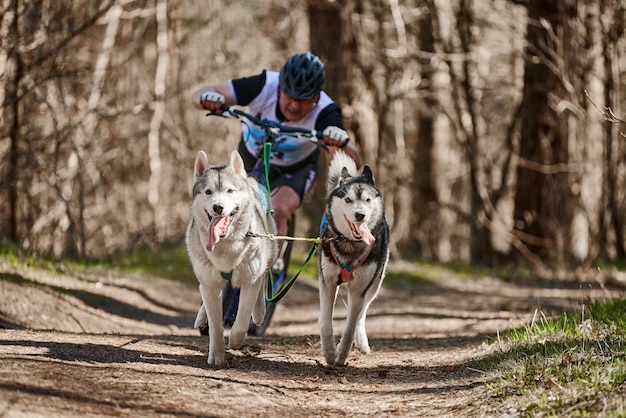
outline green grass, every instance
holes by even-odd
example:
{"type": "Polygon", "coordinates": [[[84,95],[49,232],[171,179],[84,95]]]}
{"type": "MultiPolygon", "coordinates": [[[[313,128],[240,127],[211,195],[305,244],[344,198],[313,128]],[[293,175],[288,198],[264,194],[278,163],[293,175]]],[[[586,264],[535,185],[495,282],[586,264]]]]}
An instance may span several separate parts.
{"type": "MultiPolygon", "coordinates": [[[[15,265],[20,264],[28,264],[32,267],[44,270],[60,272],[69,268],[79,270],[87,268],[113,268],[121,271],[161,277],[192,283],[196,282],[186,250],[183,244],[164,246],[157,251],[153,251],[147,248],[137,248],[131,251],[99,259],[83,260],[56,260],[25,253],[16,247],[4,242],[0,246],[0,255],[4,255],[6,260],[15,265]]],[[[420,265],[412,272],[398,271],[388,271],[385,280],[385,286],[396,289],[408,289],[435,283],[438,278],[452,273],[445,267],[433,265],[420,265]]],[[[299,246],[299,251],[292,253],[289,271],[293,274],[303,267],[302,275],[316,279],[318,275],[317,268],[317,255],[305,264],[310,246],[299,246]]]]}
{"type": "Polygon", "coordinates": [[[383,283],[385,287],[396,290],[404,290],[410,292],[416,291],[426,286],[435,286],[437,279],[434,275],[430,274],[425,270],[417,269],[410,272],[406,271],[392,271],[388,270],[383,283]]]}
{"type": "Polygon", "coordinates": [[[581,307],[579,311],[564,313],[556,318],[547,318],[538,314],[532,322],[523,328],[512,330],[497,339],[495,353],[470,366],[472,370],[484,370],[490,377],[486,383],[491,393],[494,410],[505,405],[510,409],[512,404],[518,416],[622,416],[626,416],[626,317],[626,298],[602,303],[596,303],[581,307]]]}
{"type": "Polygon", "coordinates": [[[145,248],[138,248],[131,251],[100,259],[83,259],[75,260],[71,259],[57,260],[47,257],[40,257],[23,251],[7,242],[0,242],[0,256],[3,256],[4,260],[12,265],[26,264],[33,268],[50,271],[62,272],[68,269],[80,270],[90,268],[108,268],[117,269],[124,272],[130,272],[162,277],[192,283],[196,282],[185,247],[181,244],[165,246],[156,251],[145,248]]]}
{"type": "Polygon", "coordinates": [[[146,248],[139,248],[127,253],[117,255],[106,259],[98,260],[99,265],[114,267],[122,271],[134,272],[148,275],[152,275],[195,284],[196,280],[184,245],[179,244],[162,247],[157,253],[146,248]]]}
{"type": "MultiPolygon", "coordinates": [[[[299,274],[316,279],[317,279],[318,275],[318,263],[319,247],[318,249],[318,253],[313,257],[305,264],[309,252],[292,252],[288,272],[294,274],[302,268],[302,272],[299,274]]],[[[308,249],[310,252],[310,247],[308,249]]]]}

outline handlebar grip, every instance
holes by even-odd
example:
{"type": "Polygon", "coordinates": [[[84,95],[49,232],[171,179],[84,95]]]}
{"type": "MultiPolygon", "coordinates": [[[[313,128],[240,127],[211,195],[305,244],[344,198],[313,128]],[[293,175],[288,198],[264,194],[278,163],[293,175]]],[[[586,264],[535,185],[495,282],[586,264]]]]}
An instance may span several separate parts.
{"type": "Polygon", "coordinates": [[[223,103],[222,103],[220,107],[220,109],[221,113],[217,111],[210,111],[205,115],[208,116],[220,116],[226,118],[230,117],[234,117],[238,118],[245,115],[243,112],[239,111],[236,109],[223,103]]]}

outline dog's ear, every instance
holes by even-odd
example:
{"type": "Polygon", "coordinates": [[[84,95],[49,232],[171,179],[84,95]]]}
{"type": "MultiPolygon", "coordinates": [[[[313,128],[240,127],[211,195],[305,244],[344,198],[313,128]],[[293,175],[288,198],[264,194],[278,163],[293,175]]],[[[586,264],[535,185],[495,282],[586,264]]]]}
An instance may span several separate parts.
{"type": "Polygon", "coordinates": [[[247,173],[245,169],[244,163],[240,155],[237,150],[233,150],[231,153],[230,158],[230,166],[233,170],[236,173],[240,175],[245,178],[247,178],[247,173]]]}
{"type": "Polygon", "coordinates": [[[365,180],[373,185],[375,185],[375,183],[373,173],[368,164],[364,165],[363,171],[361,175],[365,180]]]}
{"type": "Polygon", "coordinates": [[[343,184],[344,182],[352,177],[346,167],[343,167],[341,173],[341,175],[338,182],[339,185],[343,184]]]}
{"type": "Polygon", "coordinates": [[[194,179],[197,179],[203,175],[207,170],[209,166],[207,154],[203,151],[199,151],[196,157],[194,165],[194,179]]]}

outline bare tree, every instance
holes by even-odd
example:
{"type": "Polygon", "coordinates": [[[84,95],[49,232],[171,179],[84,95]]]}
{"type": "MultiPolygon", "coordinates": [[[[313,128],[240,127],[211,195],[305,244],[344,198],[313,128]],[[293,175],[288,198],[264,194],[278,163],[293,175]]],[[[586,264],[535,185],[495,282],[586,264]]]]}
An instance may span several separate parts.
{"type": "Polygon", "coordinates": [[[3,130],[3,137],[8,136],[9,140],[7,160],[2,162],[3,167],[1,179],[2,189],[6,191],[3,201],[8,202],[3,207],[4,214],[8,220],[8,231],[7,235],[11,240],[16,240],[18,236],[17,204],[18,192],[18,181],[17,160],[18,156],[20,113],[19,88],[23,75],[23,64],[20,53],[17,47],[17,40],[20,33],[20,25],[18,17],[18,3],[7,0],[3,0],[3,6],[4,12],[0,21],[0,39],[7,43],[7,48],[0,48],[0,103],[2,103],[2,110],[0,114],[0,126],[8,127],[8,132],[3,130]]]}
{"type": "Polygon", "coordinates": [[[417,125],[417,141],[414,146],[414,162],[413,182],[417,186],[412,200],[413,212],[417,215],[410,220],[412,224],[410,229],[416,233],[411,237],[418,244],[417,249],[422,256],[428,259],[439,259],[438,242],[441,230],[439,211],[439,196],[436,188],[437,160],[434,152],[435,140],[434,122],[438,101],[437,93],[434,87],[434,79],[437,71],[436,67],[435,42],[433,20],[437,20],[436,16],[437,12],[436,7],[433,1],[427,1],[427,7],[416,25],[421,53],[419,57],[421,83],[420,88],[421,95],[419,104],[415,109],[415,118],[417,125]]]}
{"type": "Polygon", "coordinates": [[[0,140],[2,177],[1,197],[6,204],[0,212],[0,230],[28,250],[58,256],[97,256],[138,246],[158,246],[181,238],[188,215],[188,170],[190,157],[209,144],[216,158],[236,144],[235,128],[226,123],[208,122],[189,103],[188,92],[197,82],[209,82],[206,74],[218,76],[217,81],[278,67],[286,54],[274,52],[273,43],[281,44],[288,39],[293,50],[303,50],[300,40],[303,12],[296,4],[268,1],[259,4],[243,4],[236,11],[211,3],[156,0],[145,2],[121,0],[81,3],[73,0],[24,2],[6,0],[0,20],[3,46],[0,73],[1,111],[0,140]],[[268,33],[267,42],[255,35],[257,30],[268,33]],[[224,22],[234,22],[224,29],[224,22]],[[264,18],[262,26],[254,24],[264,18]]]}
{"type": "MultiPolygon", "coordinates": [[[[420,13],[413,2],[400,2],[393,0],[386,2],[359,1],[327,2],[335,5],[335,14],[340,18],[342,62],[339,68],[343,69],[338,99],[343,107],[348,129],[360,148],[365,162],[374,168],[377,182],[385,193],[387,213],[392,226],[391,235],[392,253],[399,255],[398,242],[406,242],[412,234],[411,223],[411,204],[413,185],[412,176],[415,135],[415,124],[407,120],[406,116],[412,113],[409,103],[417,97],[415,88],[419,85],[418,66],[414,54],[416,42],[414,34],[406,30],[416,21],[420,13]]],[[[321,31],[319,36],[326,35],[321,31]]]]}
{"type": "Polygon", "coordinates": [[[51,130],[57,137],[57,144],[62,144],[61,136],[73,129],[63,115],[57,111],[57,103],[47,92],[46,84],[51,86],[63,79],[70,79],[81,73],[81,68],[65,68],[60,59],[70,44],[92,27],[98,19],[107,13],[112,4],[105,2],[96,7],[85,6],[86,18],[80,22],[70,22],[56,27],[55,31],[49,30],[52,22],[63,21],[62,17],[70,13],[67,4],[56,4],[52,7],[41,2],[24,2],[16,1],[7,5],[6,12],[2,15],[3,27],[7,24],[11,27],[9,39],[9,58],[3,79],[3,89],[7,94],[2,106],[3,118],[11,128],[8,133],[11,145],[8,154],[7,174],[9,223],[10,236],[16,239],[26,237],[27,246],[33,245],[32,239],[53,222],[60,222],[67,234],[59,235],[49,232],[43,241],[48,248],[56,246],[61,253],[78,254],[82,251],[78,239],[81,235],[79,219],[74,217],[72,206],[68,204],[67,197],[70,189],[57,181],[57,176],[46,176],[47,166],[58,149],[53,146],[54,152],[49,151],[51,145],[41,140],[40,130],[45,129],[51,130]],[[54,201],[48,190],[41,187],[40,178],[57,192],[58,200],[54,201]],[[43,113],[49,117],[50,124],[44,123],[42,116],[33,124],[33,116],[43,113]],[[21,175],[25,170],[30,176],[21,175]]]}
{"type": "Polygon", "coordinates": [[[559,103],[576,103],[576,92],[571,77],[575,73],[572,47],[570,41],[575,35],[576,1],[553,2],[545,0],[529,0],[528,5],[527,53],[524,80],[524,98],[521,106],[522,116],[517,179],[517,190],[514,215],[516,236],[532,253],[552,263],[563,265],[568,254],[575,201],[572,191],[571,167],[569,161],[570,145],[568,141],[570,130],[567,117],[578,117],[572,108],[560,109],[559,103]]]}
{"type": "Polygon", "coordinates": [[[620,42],[624,35],[626,7],[620,2],[615,2],[611,0],[599,0],[600,29],[602,36],[602,60],[604,68],[604,103],[607,110],[603,115],[606,122],[604,126],[606,141],[606,151],[604,165],[604,181],[603,194],[607,210],[601,213],[600,223],[599,252],[601,257],[608,259],[615,257],[619,259],[626,259],[626,208],[624,204],[624,177],[623,172],[620,168],[626,157],[625,135],[623,133],[624,120],[618,120],[612,112],[616,107],[620,107],[623,97],[621,93],[618,50],[620,42]]]}
{"type": "Polygon", "coordinates": [[[153,209],[155,226],[159,242],[163,240],[165,236],[163,222],[163,218],[160,208],[161,166],[160,147],[160,132],[164,117],[166,105],[165,96],[167,81],[167,74],[169,59],[169,44],[168,23],[167,0],[157,0],[156,9],[157,35],[156,39],[157,49],[157,64],[155,73],[154,88],[154,111],[150,123],[150,131],[148,135],[148,153],[150,160],[150,168],[151,172],[148,190],[148,199],[153,209]]]}

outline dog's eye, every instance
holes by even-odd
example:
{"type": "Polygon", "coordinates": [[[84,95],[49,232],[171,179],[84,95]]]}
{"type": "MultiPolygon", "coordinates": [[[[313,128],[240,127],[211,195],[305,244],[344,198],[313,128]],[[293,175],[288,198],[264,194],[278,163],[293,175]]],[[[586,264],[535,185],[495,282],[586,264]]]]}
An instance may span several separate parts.
{"type": "Polygon", "coordinates": [[[205,192],[206,195],[210,195],[212,194],[212,190],[211,189],[207,189],[205,192]]]}
{"type": "Polygon", "coordinates": [[[235,190],[233,189],[228,189],[227,192],[229,194],[231,194],[235,192],[235,190]]]}
{"type": "Polygon", "coordinates": [[[348,197],[346,197],[345,200],[345,202],[349,204],[352,203],[352,199],[348,197]]]}
{"type": "Polygon", "coordinates": [[[367,198],[366,201],[366,203],[370,203],[371,202],[371,198],[367,198]]]}

